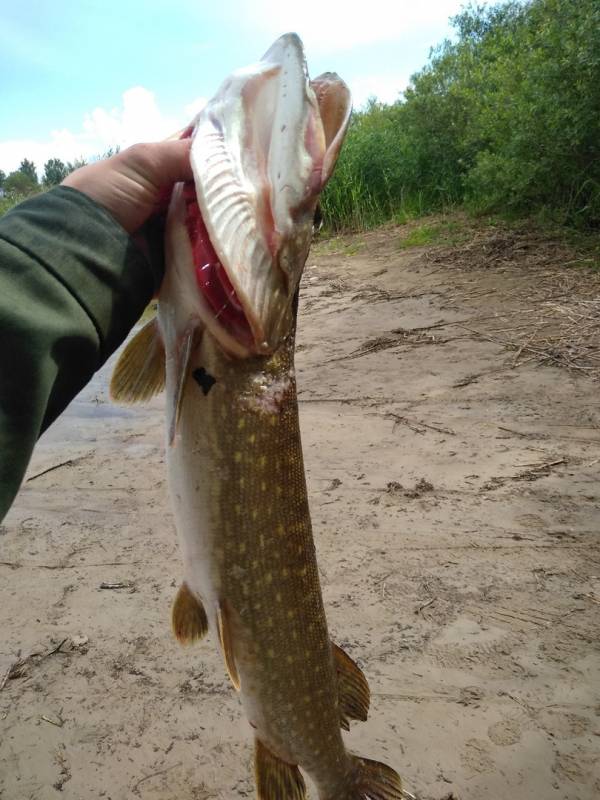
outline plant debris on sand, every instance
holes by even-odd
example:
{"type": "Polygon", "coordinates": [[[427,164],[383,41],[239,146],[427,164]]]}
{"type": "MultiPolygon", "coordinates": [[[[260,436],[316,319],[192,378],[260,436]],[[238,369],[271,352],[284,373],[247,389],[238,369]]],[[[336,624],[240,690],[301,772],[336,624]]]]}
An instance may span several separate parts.
{"type": "MultiPolygon", "coordinates": [[[[595,800],[599,796],[598,727],[600,560],[600,409],[598,401],[598,274],[580,265],[587,254],[532,229],[486,226],[453,215],[319,243],[311,252],[300,294],[297,369],[303,443],[321,581],[331,634],[362,666],[373,694],[368,727],[352,726],[349,744],[362,752],[375,747],[402,776],[407,791],[419,800],[502,798],[573,798],[595,800]],[[429,232],[400,247],[417,225],[428,225],[429,232]]],[[[216,646],[176,647],[170,631],[169,612],[182,571],[166,489],[163,435],[164,397],[138,410],[107,406],[108,364],[41,441],[18,499],[1,528],[3,599],[1,611],[0,690],[0,795],[10,798],[124,798],[134,796],[166,799],[251,797],[252,737],[216,646]]]]}

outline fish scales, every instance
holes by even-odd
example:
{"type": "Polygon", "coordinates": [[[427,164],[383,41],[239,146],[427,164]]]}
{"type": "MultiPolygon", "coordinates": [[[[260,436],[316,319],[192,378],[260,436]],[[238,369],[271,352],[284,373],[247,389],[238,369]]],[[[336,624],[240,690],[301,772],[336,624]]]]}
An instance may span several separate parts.
{"type": "MultiPolygon", "coordinates": [[[[310,518],[301,445],[293,361],[293,341],[291,336],[273,356],[233,362],[222,354],[211,336],[205,336],[193,357],[192,371],[202,368],[217,381],[206,395],[191,376],[185,388],[178,433],[191,447],[173,447],[168,458],[173,484],[185,488],[181,503],[193,494],[193,501],[209,509],[211,534],[199,530],[197,535],[209,543],[203,552],[204,565],[210,564],[207,586],[192,570],[185,580],[209,608],[225,602],[233,643],[233,652],[241,684],[241,696],[249,720],[269,748],[288,763],[300,763],[315,776],[323,769],[330,778],[332,759],[339,761],[341,771],[347,766],[339,724],[337,682],[321,594],[310,518]]],[[[181,547],[190,548],[184,536],[181,547]]]]}

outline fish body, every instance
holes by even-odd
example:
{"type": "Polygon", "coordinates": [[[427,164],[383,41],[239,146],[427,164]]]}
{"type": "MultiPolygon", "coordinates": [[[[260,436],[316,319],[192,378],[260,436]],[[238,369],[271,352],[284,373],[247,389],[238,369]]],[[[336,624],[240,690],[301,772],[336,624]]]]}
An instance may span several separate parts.
{"type": "Polygon", "coordinates": [[[273,355],[230,361],[211,336],[204,336],[192,356],[191,373],[185,388],[178,431],[187,447],[169,448],[169,470],[185,567],[185,583],[206,609],[209,625],[231,650],[227,656],[248,719],[261,743],[285,763],[301,765],[322,786],[342,782],[349,763],[341,740],[337,680],[320,589],[305,484],[293,366],[293,337],[286,339],[273,355]],[[201,371],[216,381],[206,393],[193,375],[201,371]],[[226,637],[218,632],[226,625],[226,637]]]}
{"type": "Polygon", "coordinates": [[[211,629],[219,642],[231,680],[238,691],[256,740],[255,767],[258,797],[264,800],[299,800],[307,795],[299,766],[316,784],[321,800],[389,800],[402,797],[400,779],[388,766],[349,755],[339,730],[351,719],[366,719],[369,700],[368,684],[358,667],[329,639],[312,534],[300,436],[294,365],[297,288],[310,244],[312,218],[320,191],[332,170],[350,114],[349,92],[337,76],[329,74],[309,84],[301,42],[293,33],[278,40],[257,66],[233,73],[191,127],[194,185],[174,188],[166,230],[166,275],[159,297],[158,321],[150,323],[125,350],[113,376],[112,394],[121,401],[147,398],[166,385],[169,482],[184,565],[184,579],[173,606],[173,628],[180,642],[193,642],[211,629]]]}

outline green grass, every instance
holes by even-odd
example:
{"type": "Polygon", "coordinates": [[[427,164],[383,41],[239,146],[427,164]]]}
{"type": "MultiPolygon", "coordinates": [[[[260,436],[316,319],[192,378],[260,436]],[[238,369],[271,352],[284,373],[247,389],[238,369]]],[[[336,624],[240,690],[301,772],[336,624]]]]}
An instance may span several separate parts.
{"type": "Polygon", "coordinates": [[[365,242],[352,239],[348,241],[343,237],[338,235],[330,234],[326,229],[323,234],[312,244],[312,251],[321,255],[342,255],[351,256],[359,253],[365,248],[365,242]]]}
{"type": "Polygon", "coordinates": [[[402,249],[440,244],[454,245],[459,244],[465,241],[469,238],[469,234],[463,223],[454,220],[449,221],[436,223],[426,223],[412,229],[405,237],[400,240],[398,246],[402,249]]]}

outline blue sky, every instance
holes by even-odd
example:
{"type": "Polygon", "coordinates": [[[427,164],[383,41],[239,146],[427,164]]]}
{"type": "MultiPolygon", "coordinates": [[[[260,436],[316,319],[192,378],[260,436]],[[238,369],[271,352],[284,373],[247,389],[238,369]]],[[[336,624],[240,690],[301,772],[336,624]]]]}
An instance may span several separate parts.
{"type": "Polygon", "coordinates": [[[461,0],[423,0],[404,4],[401,0],[298,0],[294,3],[276,0],[120,0],[24,0],[3,3],[0,12],[0,168],[9,173],[25,156],[34,160],[40,172],[46,159],[55,156],[67,161],[100,153],[112,146],[159,139],[183,126],[232,69],[257,61],[278,35],[294,29],[305,43],[310,74],[316,75],[325,70],[336,70],[352,88],[355,107],[360,107],[371,94],[391,103],[406,86],[410,75],[426,63],[430,48],[452,34],[447,18],[461,10],[461,0]]]}

